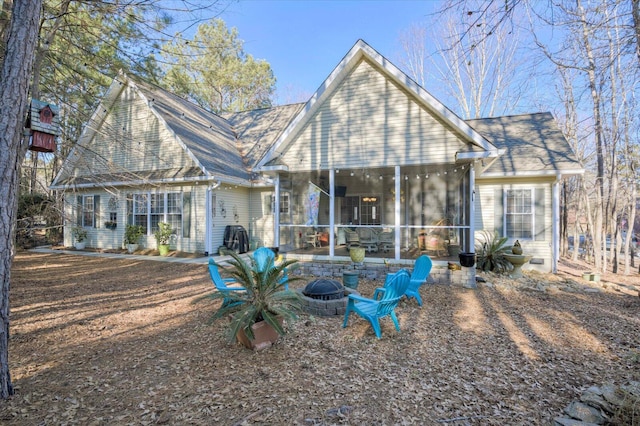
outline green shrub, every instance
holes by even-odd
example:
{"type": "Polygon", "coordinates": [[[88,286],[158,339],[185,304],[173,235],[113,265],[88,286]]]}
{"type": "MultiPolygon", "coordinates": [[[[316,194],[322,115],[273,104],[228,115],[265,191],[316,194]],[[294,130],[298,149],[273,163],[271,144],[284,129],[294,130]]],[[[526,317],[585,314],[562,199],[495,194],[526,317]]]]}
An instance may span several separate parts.
{"type": "MultiPolygon", "coordinates": [[[[222,306],[214,315],[213,320],[222,318],[228,321],[227,336],[230,341],[234,341],[238,332],[241,328],[250,339],[254,339],[252,325],[263,320],[270,324],[280,335],[285,334],[285,330],[278,320],[279,317],[289,321],[295,320],[301,309],[301,301],[297,293],[292,290],[283,290],[281,282],[288,267],[297,262],[296,260],[289,260],[276,264],[272,263],[264,271],[260,271],[253,258],[250,265],[234,252],[232,251],[228,254],[234,258],[229,261],[231,265],[230,273],[237,283],[244,287],[247,291],[235,291],[228,293],[216,292],[205,297],[221,300],[227,299],[227,304],[222,306]]],[[[288,278],[289,283],[299,278],[288,278]]]]}
{"type": "Polygon", "coordinates": [[[511,247],[506,245],[508,237],[501,237],[495,233],[483,230],[480,237],[476,239],[477,267],[484,271],[498,272],[498,273],[510,271],[513,267],[511,263],[505,258],[504,254],[510,252],[511,247]]]}
{"type": "Polygon", "coordinates": [[[138,244],[140,238],[144,233],[144,228],[140,225],[130,225],[130,224],[126,226],[124,238],[124,244],[138,244]]]}

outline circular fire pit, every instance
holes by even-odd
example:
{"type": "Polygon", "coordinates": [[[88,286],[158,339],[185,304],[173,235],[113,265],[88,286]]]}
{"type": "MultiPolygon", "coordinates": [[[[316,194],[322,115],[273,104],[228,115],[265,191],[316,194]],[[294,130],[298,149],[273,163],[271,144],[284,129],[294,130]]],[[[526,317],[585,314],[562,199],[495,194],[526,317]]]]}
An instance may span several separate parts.
{"type": "Polygon", "coordinates": [[[307,313],[318,316],[325,316],[344,315],[346,308],[349,294],[360,294],[353,289],[346,288],[338,281],[327,279],[318,279],[310,282],[302,289],[296,289],[302,301],[302,309],[307,313]]]}
{"type": "Polygon", "coordinates": [[[303,294],[314,299],[327,300],[340,299],[344,297],[344,286],[337,281],[328,279],[318,279],[310,282],[303,290],[303,294]]]}

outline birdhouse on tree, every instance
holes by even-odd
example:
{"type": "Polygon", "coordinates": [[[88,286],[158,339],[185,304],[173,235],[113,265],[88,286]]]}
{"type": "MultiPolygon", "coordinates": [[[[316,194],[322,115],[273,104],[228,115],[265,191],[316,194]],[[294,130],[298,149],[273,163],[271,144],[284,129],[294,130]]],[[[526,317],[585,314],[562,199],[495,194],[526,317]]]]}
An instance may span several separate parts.
{"type": "Polygon", "coordinates": [[[59,114],[59,109],[54,105],[34,99],[32,99],[30,108],[27,120],[26,127],[30,132],[30,138],[29,149],[34,151],[43,152],[54,152],[56,149],[56,138],[59,134],[60,129],[59,114]]]}

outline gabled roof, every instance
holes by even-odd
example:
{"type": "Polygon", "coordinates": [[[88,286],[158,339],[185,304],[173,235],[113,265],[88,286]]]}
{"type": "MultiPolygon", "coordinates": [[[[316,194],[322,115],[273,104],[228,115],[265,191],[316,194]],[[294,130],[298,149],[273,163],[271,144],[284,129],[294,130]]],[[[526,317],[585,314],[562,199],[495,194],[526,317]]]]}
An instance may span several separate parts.
{"type": "Polygon", "coordinates": [[[413,94],[415,100],[448,125],[465,140],[478,147],[490,157],[499,156],[499,151],[487,140],[473,129],[464,121],[384,57],[362,40],[358,40],[306,104],[303,109],[299,112],[257,165],[258,169],[278,159],[280,155],[295,138],[296,134],[301,130],[323,103],[339,87],[342,82],[364,57],[368,59],[378,70],[413,94]]]}
{"type": "Polygon", "coordinates": [[[233,180],[250,180],[250,174],[244,163],[237,146],[236,136],[231,125],[223,118],[163,89],[141,81],[135,81],[134,84],[147,99],[150,107],[175,135],[202,168],[204,173],[210,177],[233,180]]]}
{"type": "Polygon", "coordinates": [[[582,174],[584,170],[575,155],[571,147],[562,132],[558,129],[557,124],[550,112],[468,120],[468,124],[492,142],[496,147],[504,149],[504,154],[495,160],[479,177],[524,176],[533,176],[582,174]]]}
{"type": "MultiPolygon", "coordinates": [[[[144,98],[150,110],[175,137],[177,141],[198,167],[178,170],[171,169],[150,171],[113,173],[98,176],[94,175],[84,177],[70,176],[64,179],[62,170],[51,184],[51,189],[61,189],[67,186],[93,186],[107,182],[111,185],[116,185],[120,182],[137,183],[182,180],[212,179],[246,184],[252,180],[251,168],[280,134],[295,114],[302,108],[303,104],[298,104],[244,112],[226,114],[227,120],[157,86],[122,74],[117,77],[108,89],[99,106],[94,112],[78,141],[79,146],[90,143],[125,86],[130,85],[144,98]],[[240,133],[236,133],[234,127],[240,128],[240,133]]],[[[64,165],[73,167],[73,159],[80,155],[81,150],[74,148],[64,165]]]]}
{"type": "Polygon", "coordinates": [[[293,104],[236,113],[223,113],[222,116],[227,119],[231,126],[237,131],[237,135],[240,153],[245,159],[245,163],[250,167],[254,167],[281,134],[291,121],[294,116],[304,107],[304,103],[293,104]]]}

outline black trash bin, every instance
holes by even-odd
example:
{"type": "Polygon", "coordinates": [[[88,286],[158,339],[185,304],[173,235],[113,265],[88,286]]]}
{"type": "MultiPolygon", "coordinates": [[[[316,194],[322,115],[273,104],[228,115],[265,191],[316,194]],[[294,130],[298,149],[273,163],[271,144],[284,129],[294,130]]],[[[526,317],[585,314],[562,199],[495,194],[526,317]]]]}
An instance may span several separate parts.
{"type": "Polygon", "coordinates": [[[227,249],[232,250],[238,254],[245,253],[249,251],[249,241],[248,234],[246,230],[243,226],[239,225],[227,225],[225,229],[224,238],[224,245],[227,249]]]}

